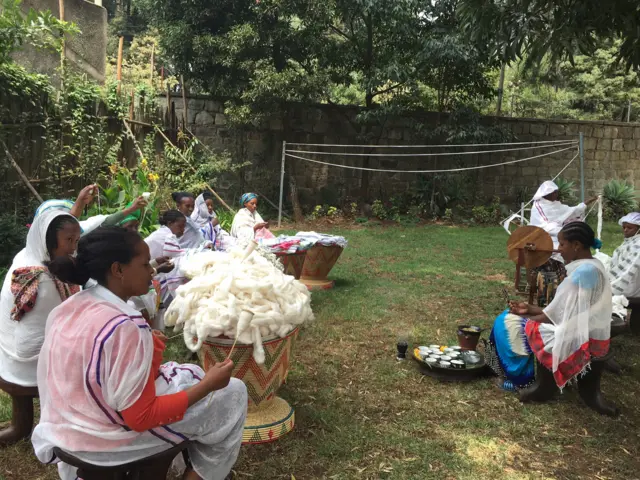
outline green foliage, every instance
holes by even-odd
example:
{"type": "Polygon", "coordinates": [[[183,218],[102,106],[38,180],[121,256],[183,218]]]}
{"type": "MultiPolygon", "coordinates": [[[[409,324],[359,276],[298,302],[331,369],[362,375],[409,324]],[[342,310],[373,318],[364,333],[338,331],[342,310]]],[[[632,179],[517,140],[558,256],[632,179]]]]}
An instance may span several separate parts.
{"type": "Polygon", "coordinates": [[[372,211],[375,217],[381,220],[383,220],[387,218],[388,217],[388,213],[383,202],[380,200],[375,200],[372,205],[372,211]]]}
{"type": "Polygon", "coordinates": [[[475,223],[483,225],[492,225],[498,223],[502,214],[502,210],[499,197],[494,197],[491,204],[487,206],[476,206],[472,208],[472,219],[475,223]]]}
{"type": "Polygon", "coordinates": [[[18,221],[14,215],[3,213],[0,216],[0,245],[2,245],[2,249],[0,249],[0,267],[9,266],[12,261],[14,256],[24,247],[28,230],[26,225],[18,221]]]}
{"type": "Polygon", "coordinates": [[[624,0],[612,0],[605,2],[597,0],[583,0],[579,2],[560,2],[553,0],[506,0],[498,2],[491,0],[460,0],[459,11],[468,38],[476,44],[490,49],[491,55],[499,61],[513,61],[526,55],[529,66],[538,63],[548,54],[554,62],[567,57],[572,61],[577,53],[591,55],[598,47],[599,39],[621,38],[615,54],[626,64],[627,68],[640,66],[640,39],[636,28],[640,21],[640,13],[635,2],[624,0]]]}
{"type": "Polygon", "coordinates": [[[575,182],[567,180],[562,177],[558,177],[555,182],[558,187],[559,196],[559,200],[563,203],[568,204],[574,204],[577,202],[577,198],[575,194],[575,182]]]}
{"type": "Polygon", "coordinates": [[[48,11],[37,11],[32,8],[25,14],[20,8],[21,0],[2,0],[0,11],[0,65],[10,62],[11,54],[25,43],[40,48],[50,49],[54,51],[60,51],[65,34],[71,34],[80,31],[71,23],[61,21],[48,11]]]}
{"type": "Polygon", "coordinates": [[[575,55],[573,63],[566,61],[555,64],[546,58],[536,68],[524,69],[524,60],[507,69],[505,85],[505,111],[514,116],[534,118],[564,118],[616,120],[626,121],[629,113],[629,119],[636,122],[640,116],[640,81],[635,70],[627,71],[618,61],[617,56],[621,40],[599,42],[600,47],[590,55],[575,55]],[[627,111],[631,102],[631,112],[627,111]]]}
{"type": "Polygon", "coordinates": [[[230,172],[236,172],[245,167],[249,162],[237,163],[232,163],[230,155],[227,151],[216,153],[204,148],[197,139],[181,133],[179,137],[180,150],[173,148],[170,144],[165,144],[163,155],[156,155],[153,138],[149,137],[149,141],[145,146],[145,156],[151,169],[158,178],[158,183],[162,189],[161,197],[168,198],[171,191],[186,191],[196,193],[202,192],[208,184],[212,185],[216,183],[220,174],[230,172]]]}
{"type": "Polygon", "coordinates": [[[221,209],[218,211],[216,211],[217,218],[222,229],[230,233],[233,221],[234,215],[233,213],[225,209],[221,209]]]}
{"type": "Polygon", "coordinates": [[[123,168],[111,168],[113,173],[106,185],[100,188],[100,201],[93,204],[88,211],[88,217],[100,214],[112,214],[122,210],[144,192],[152,193],[149,203],[141,219],[139,230],[143,237],[147,236],[158,228],[158,219],[159,215],[157,189],[153,174],[143,166],[134,171],[123,168]]]}
{"type": "Polygon", "coordinates": [[[637,209],[637,195],[634,186],[624,181],[612,180],[605,185],[603,192],[603,197],[605,202],[604,206],[606,216],[610,219],[616,220],[628,213],[637,209]]]}

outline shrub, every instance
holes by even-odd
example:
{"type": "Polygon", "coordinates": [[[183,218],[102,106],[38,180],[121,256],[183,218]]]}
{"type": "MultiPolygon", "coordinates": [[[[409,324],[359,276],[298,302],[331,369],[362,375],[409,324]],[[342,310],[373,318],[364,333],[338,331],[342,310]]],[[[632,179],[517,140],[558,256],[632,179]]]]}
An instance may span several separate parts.
{"type": "Polygon", "coordinates": [[[555,182],[558,187],[559,196],[559,200],[563,203],[568,204],[573,204],[577,203],[577,198],[575,194],[575,182],[566,180],[562,177],[558,177],[555,182]]]}
{"type": "Polygon", "coordinates": [[[634,186],[624,181],[612,180],[606,184],[603,190],[603,197],[605,201],[605,211],[608,219],[617,219],[637,208],[636,194],[634,186]]]}
{"type": "Polygon", "coordinates": [[[230,233],[233,221],[234,215],[233,213],[225,209],[221,209],[216,210],[216,214],[221,228],[230,233]]]}
{"type": "Polygon", "coordinates": [[[378,200],[375,200],[372,205],[372,209],[374,216],[381,220],[383,220],[387,218],[387,211],[382,201],[378,200]]]}

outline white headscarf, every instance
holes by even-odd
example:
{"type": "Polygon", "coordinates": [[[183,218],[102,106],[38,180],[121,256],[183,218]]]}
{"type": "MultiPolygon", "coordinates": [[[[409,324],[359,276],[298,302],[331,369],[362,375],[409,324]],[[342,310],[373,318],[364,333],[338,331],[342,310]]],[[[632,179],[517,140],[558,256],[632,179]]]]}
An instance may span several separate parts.
{"type": "Polygon", "coordinates": [[[638,212],[633,212],[626,215],[620,219],[618,223],[621,226],[625,223],[631,224],[635,225],[640,226],[640,213],[638,212]]]}
{"type": "Polygon", "coordinates": [[[31,266],[44,266],[44,263],[51,260],[49,254],[46,243],[46,233],[51,223],[59,216],[67,216],[77,221],[73,216],[63,210],[53,209],[47,209],[37,216],[34,220],[27,234],[26,245],[24,249],[18,253],[14,259],[11,269],[12,271],[16,268],[31,266]]]}
{"type": "Polygon", "coordinates": [[[544,197],[560,189],[558,187],[553,181],[544,181],[540,186],[534,196],[532,200],[539,200],[544,197]]]}
{"type": "Polygon", "coordinates": [[[191,219],[200,227],[203,228],[214,219],[217,218],[215,212],[210,213],[208,207],[204,198],[204,194],[200,194],[195,201],[195,206],[194,210],[191,215],[191,219]]]}
{"type": "MultiPolygon", "coordinates": [[[[34,220],[44,213],[51,211],[57,211],[69,214],[70,211],[74,204],[69,200],[62,200],[52,199],[44,202],[39,206],[35,213],[34,220]]],[[[108,215],[97,215],[79,222],[81,229],[81,234],[85,235],[101,226],[103,222],[107,219],[108,215]]]]}

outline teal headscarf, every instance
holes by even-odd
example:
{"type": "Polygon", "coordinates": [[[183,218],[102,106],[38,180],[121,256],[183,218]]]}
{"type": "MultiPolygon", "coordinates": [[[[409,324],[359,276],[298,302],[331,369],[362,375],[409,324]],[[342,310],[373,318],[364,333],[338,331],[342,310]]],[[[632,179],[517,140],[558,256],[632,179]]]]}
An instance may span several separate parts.
{"type": "Polygon", "coordinates": [[[63,200],[55,199],[51,199],[43,202],[37,209],[35,213],[34,220],[45,211],[53,209],[54,210],[59,210],[63,211],[68,212],[73,208],[74,202],[70,200],[62,199],[63,200]]]}
{"type": "Polygon", "coordinates": [[[254,193],[246,193],[242,195],[240,203],[243,206],[248,202],[253,199],[259,197],[254,193]]]}

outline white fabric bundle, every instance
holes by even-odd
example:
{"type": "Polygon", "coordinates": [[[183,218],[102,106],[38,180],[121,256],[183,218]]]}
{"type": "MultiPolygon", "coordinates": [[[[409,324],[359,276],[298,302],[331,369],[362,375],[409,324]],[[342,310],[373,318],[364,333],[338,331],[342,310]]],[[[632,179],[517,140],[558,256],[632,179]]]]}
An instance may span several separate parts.
{"type": "Polygon", "coordinates": [[[165,325],[175,327],[176,331],[184,328],[184,340],[189,350],[198,351],[206,337],[216,337],[222,335],[232,338],[238,337],[238,342],[254,345],[254,357],[257,363],[263,364],[265,359],[261,338],[275,336],[284,337],[298,325],[313,320],[310,293],[302,283],[285,274],[257,252],[252,252],[245,258],[246,253],[238,248],[229,253],[217,252],[204,252],[196,254],[184,264],[183,273],[192,280],[177,289],[175,297],[165,315],[165,325]]]}

